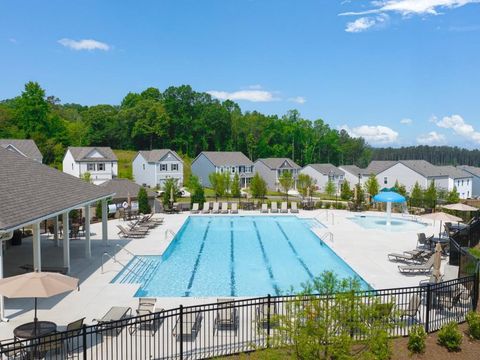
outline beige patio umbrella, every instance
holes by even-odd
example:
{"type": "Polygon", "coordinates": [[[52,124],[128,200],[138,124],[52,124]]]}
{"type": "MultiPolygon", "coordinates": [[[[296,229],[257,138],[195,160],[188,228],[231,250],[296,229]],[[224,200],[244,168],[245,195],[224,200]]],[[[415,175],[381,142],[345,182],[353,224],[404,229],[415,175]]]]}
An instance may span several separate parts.
{"type": "Polygon", "coordinates": [[[37,298],[46,298],[71,291],[78,287],[78,279],[57,273],[47,272],[32,272],[19,275],[0,279],[0,294],[9,298],[35,298],[35,309],[34,322],[37,323],[37,298]]]}
{"type": "Polygon", "coordinates": [[[439,238],[441,235],[442,223],[445,222],[458,222],[463,220],[459,217],[443,212],[436,212],[434,213],[433,213],[421,215],[422,218],[428,219],[436,221],[440,221],[440,225],[439,238]]]}
{"type": "Polygon", "coordinates": [[[439,282],[437,281],[439,280],[441,275],[440,271],[441,263],[442,248],[440,244],[440,243],[437,243],[435,247],[434,259],[433,268],[433,276],[434,276],[436,280],[435,282],[439,282]]]}
{"type": "Polygon", "coordinates": [[[470,211],[475,211],[479,210],[477,208],[466,204],[460,203],[454,203],[456,204],[451,204],[442,206],[443,208],[451,210],[461,211],[465,212],[470,211]]]}

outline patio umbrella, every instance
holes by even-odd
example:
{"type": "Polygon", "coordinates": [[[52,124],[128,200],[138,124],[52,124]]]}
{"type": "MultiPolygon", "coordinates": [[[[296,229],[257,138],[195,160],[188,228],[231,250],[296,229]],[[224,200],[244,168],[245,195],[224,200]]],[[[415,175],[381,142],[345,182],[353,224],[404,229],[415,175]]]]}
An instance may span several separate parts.
{"type": "Polygon", "coordinates": [[[34,322],[37,323],[37,298],[46,298],[71,291],[78,287],[78,279],[57,273],[47,272],[32,272],[1,279],[0,280],[0,294],[9,298],[35,298],[35,303],[34,322]]]}
{"type": "Polygon", "coordinates": [[[444,222],[459,222],[463,220],[459,217],[443,212],[436,212],[434,213],[433,213],[421,215],[422,218],[428,219],[436,221],[440,221],[440,226],[439,237],[441,236],[442,224],[444,222]]]}
{"type": "Polygon", "coordinates": [[[457,203],[455,204],[451,204],[442,206],[443,208],[451,210],[462,211],[466,212],[469,211],[475,211],[479,210],[477,208],[466,204],[461,203],[457,203]]]}
{"type": "Polygon", "coordinates": [[[395,192],[391,191],[382,191],[373,197],[374,202],[380,202],[387,203],[387,226],[391,225],[391,207],[392,203],[401,203],[406,201],[405,197],[395,192]]]}
{"type": "Polygon", "coordinates": [[[440,271],[441,263],[442,248],[440,244],[441,243],[437,243],[435,247],[434,261],[433,268],[433,275],[436,279],[436,281],[437,283],[441,275],[440,271]]]}

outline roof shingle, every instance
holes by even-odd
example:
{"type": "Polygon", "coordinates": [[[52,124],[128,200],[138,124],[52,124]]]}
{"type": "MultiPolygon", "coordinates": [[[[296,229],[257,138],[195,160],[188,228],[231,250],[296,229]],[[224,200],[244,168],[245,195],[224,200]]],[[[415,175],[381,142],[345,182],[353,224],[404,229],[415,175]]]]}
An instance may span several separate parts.
{"type": "Polygon", "coordinates": [[[200,153],[204,155],[216,166],[252,166],[253,162],[241,152],[222,152],[204,151],[200,153]]]}
{"type": "Polygon", "coordinates": [[[118,161],[116,156],[110,147],[68,147],[68,149],[71,153],[75,161],[118,161]],[[88,157],[95,150],[99,152],[104,158],[88,157]]]}
{"type": "Polygon", "coordinates": [[[290,167],[294,169],[298,169],[301,167],[289,158],[260,158],[256,160],[262,162],[268,167],[271,169],[280,169],[285,162],[287,162],[290,167]]]}
{"type": "Polygon", "coordinates": [[[42,162],[43,157],[34,140],[28,139],[0,139],[0,146],[4,148],[8,148],[11,146],[20,151],[23,155],[39,162],[42,162]]]}

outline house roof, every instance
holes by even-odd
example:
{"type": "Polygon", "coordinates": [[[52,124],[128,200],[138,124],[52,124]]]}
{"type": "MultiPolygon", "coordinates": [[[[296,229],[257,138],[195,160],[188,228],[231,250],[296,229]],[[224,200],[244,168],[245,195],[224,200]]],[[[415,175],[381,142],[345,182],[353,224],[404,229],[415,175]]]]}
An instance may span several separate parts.
{"type": "Polygon", "coordinates": [[[358,174],[365,175],[370,175],[370,173],[368,173],[366,169],[359,168],[358,166],[354,165],[342,165],[338,167],[341,169],[355,176],[358,176],[358,174]]]}
{"type": "Polygon", "coordinates": [[[309,165],[306,165],[311,167],[320,173],[328,176],[329,175],[331,174],[335,176],[341,176],[345,174],[346,173],[333,165],[328,163],[323,163],[325,164],[307,164],[309,165]]]}
{"type": "Polygon", "coordinates": [[[82,180],[5,149],[0,148],[0,198],[0,231],[10,231],[25,225],[51,217],[73,208],[82,206],[88,203],[109,197],[115,194],[103,188],[86,182],[82,180]]]}
{"type": "Polygon", "coordinates": [[[437,166],[438,169],[441,175],[437,175],[440,176],[448,176],[453,179],[462,178],[471,178],[472,176],[471,174],[461,169],[454,166],[437,166]]]}
{"type": "Polygon", "coordinates": [[[273,170],[282,168],[285,163],[287,163],[289,167],[290,167],[294,169],[298,169],[301,167],[289,158],[260,158],[256,160],[262,162],[268,167],[273,170]]]}
{"type": "MultiPolygon", "coordinates": [[[[128,179],[115,178],[98,185],[106,190],[105,191],[116,194],[112,198],[113,200],[120,199],[127,199],[130,194],[131,200],[136,199],[139,191],[143,187],[128,179]]],[[[147,193],[149,198],[153,198],[156,197],[156,193],[152,189],[146,188],[147,193]]]]}
{"type": "Polygon", "coordinates": [[[391,161],[375,160],[370,162],[370,163],[365,170],[370,176],[372,174],[377,175],[382,172],[389,168],[398,163],[398,161],[391,161]]]}
{"type": "Polygon", "coordinates": [[[480,177],[480,167],[469,166],[467,165],[463,165],[458,167],[459,168],[477,177],[480,177]]]}
{"type": "Polygon", "coordinates": [[[68,147],[68,149],[71,153],[75,161],[81,162],[82,161],[118,161],[116,156],[110,147],[68,147]],[[88,157],[95,150],[99,152],[104,158],[88,157]]]}
{"type": "Polygon", "coordinates": [[[204,151],[199,154],[199,157],[202,153],[205,156],[216,166],[250,166],[254,163],[246,156],[241,152],[222,152],[204,151]]]}
{"type": "Polygon", "coordinates": [[[7,148],[12,147],[19,151],[25,156],[40,162],[42,162],[43,157],[34,140],[28,139],[0,139],[0,147],[7,148]]]}
{"type": "Polygon", "coordinates": [[[144,151],[139,151],[139,154],[141,154],[147,162],[157,162],[159,161],[169,153],[171,153],[176,157],[177,157],[179,161],[183,161],[179,155],[174,151],[169,149],[154,149],[156,150],[144,151]]]}

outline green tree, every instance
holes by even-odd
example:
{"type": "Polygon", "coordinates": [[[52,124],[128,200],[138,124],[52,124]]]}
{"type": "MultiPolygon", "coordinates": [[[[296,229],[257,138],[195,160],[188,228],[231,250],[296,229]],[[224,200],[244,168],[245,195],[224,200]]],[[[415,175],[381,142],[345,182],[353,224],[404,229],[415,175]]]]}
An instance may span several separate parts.
{"type": "Polygon", "coordinates": [[[148,214],[151,212],[151,208],[148,201],[148,195],[146,189],[143,187],[141,187],[138,192],[137,197],[139,209],[139,212],[143,214],[148,214]]]}
{"type": "Polygon", "coordinates": [[[279,184],[281,188],[285,194],[286,198],[287,203],[288,201],[288,192],[292,189],[294,185],[294,181],[292,173],[289,171],[283,171],[279,178],[279,184]]]}
{"type": "Polygon", "coordinates": [[[202,207],[206,200],[205,199],[205,195],[203,186],[202,186],[198,180],[198,177],[192,175],[189,181],[189,188],[192,194],[191,197],[191,204],[196,203],[198,203],[200,207],[202,207]]]}
{"type": "Polygon", "coordinates": [[[371,198],[372,197],[378,194],[380,190],[380,186],[376,177],[373,173],[372,175],[369,176],[365,183],[365,189],[371,198]]]}
{"type": "Polygon", "coordinates": [[[346,179],[342,182],[340,191],[341,191],[340,195],[342,200],[349,200],[352,198],[353,194],[353,193],[350,187],[350,183],[346,179]]]}
{"type": "Polygon", "coordinates": [[[422,205],[423,201],[423,192],[418,182],[417,181],[414,185],[410,194],[410,202],[411,206],[418,207],[420,207],[422,205]]]}
{"type": "Polygon", "coordinates": [[[222,173],[213,172],[209,174],[209,180],[213,190],[214,190],[216,199],[220,198],[224,196],[226,191],[225,177],[226,176],[222,173]]]}
{"type": "Polygon", "coordinates": [[[251,193],[254,198],[264,198],[267,192],[267,186],[265,180],[260,176],[258,172],[256,172],[252,179],[250,183],[250,187],[251,193]]]}
{"type": "Polygon", "coordinates": [[[227,171],[226,170],[223,174],[223,179],[224,189],[225,194],[227,197],[227,199],[229,195],[231,190],[231,186],[232,180],[229,172],[227,171]]]}
{"type": "Polygon", "coordinates": [[[304,199],[305,198],[309,195],[312,195],[315,185],[315,181],[312,177],[307,174],[300,173],[298,176],[297,181],[297,189],[304,199]]]}
{"type": "Polygon", "coordinates": [[[447,199],[446,199],[448,203],[453,204],[453,203],[457,203],[461,200],[460,199],[456,186],[454,186],[452,190],[447,194],[447,199]]]}
{"type": "Polygon", "coordinates": [[[179,190],[178,185],[178,180],[176,179],[170,178],[165,181],[165,182],[163,186],[163,191],[162,202],[164,207],[168,207],[171,205],[172,201],[171,202],[172,193],[173,191],[173,202],[176,202],[178,195],[179,190]]]}
{"type": "Polygon", "coordinates": [[[91,181],[91,173],[87,171],[88,172],[83,173],[82,177],[81,178],[87,182],[90,183],[91,181]]]}
{"type": "Polygon", "coordinates": [[[426,206],[433,209],[435,208],[437,200],[437,191],[435,186],[435,182],[436,181],[432,180],[427,188],[424,193],[423,197],[425,205],[426,206]]]}
{"type": "Polygon", "coordinates": [[[330,196],[334,196],[335,195],[337,190],[334,182],[330,179],[329,179],[326,184],[325,189],[325,193],[330,196]]]}
{"type": "Polygon", "coordinates": [[[405,197],[407,197],[407,193],[405,185],[399,183],[397,179],[394,186],[396,190],[399,194],[400,194],[405,197]]]}
{"type": "Polygon", "coordinates": [[[232,181],[231,188],[231,193],[232,197],[236,198],[240,198],[241,196],[240,178],[237,172],[235,174],[232,181]]]}
{"type": "Polygon", "coordinates": [[[49,109],[49,105],[46,99],[45,92],[37,82],[28,82],[25,86],[24,90],[18,99],[16,108],[19,127],[27,138],[31,138],[36,134],[43,132],[47,128],[47,124],[49,109]]]}
{"type": "Polygon", "coordinates": [[[160,102],[152,100],[144,100],[137,103],[130,111],[135,119],[135,122],[132,131],[132,136],[134,139],[142,144],[147,143],[150,150],[153,148],[155,140],[165,136],[169,125],[169,117],[163,106],[160,102]]]}

